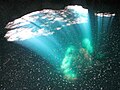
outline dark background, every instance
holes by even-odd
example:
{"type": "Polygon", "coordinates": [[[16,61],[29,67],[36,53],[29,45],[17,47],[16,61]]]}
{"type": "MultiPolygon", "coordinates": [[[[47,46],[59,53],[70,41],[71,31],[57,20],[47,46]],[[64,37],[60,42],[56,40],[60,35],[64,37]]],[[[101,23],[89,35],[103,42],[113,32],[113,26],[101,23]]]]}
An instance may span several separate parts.
{"type": "Polygon", "coordinates": [[[118,0],[0,0],[0,90],[120,90],[120,54],[119,50],[120,34],[120,13],[119,4],[118,0]],[[109,12],[113,13],[113,11],[116,15],[112,25],[111,31],[109,37],[111,37],[110,40],[111,42],[108,43],[109,47],[106,49],[110,49],[110,55],[106,61],[105,61],[103,66],[101,67],[95,67],[97,68],[91,71],[93,72],[87,72],[89,73],[85,74],[87,78],[82,78],[77,81],[77,83],[68,83],[62,80],[61,76],[57,74],[53,67],[39,56],[37,55],[33,52],[23,47],[12,42],[7,42],[7,41],[4,37],[4,36],[7,31],[8,30],[4,29],[5,26],[8,22],[20,17],[28,13],[46,8],[57,9],[64,9],[64,7],[68,5],[72,5],[74,4],[81,5],[86,8],[88,8],[91,15],[92,26],[94,29],[94,23],[95,21],[93,16],[92,15],[93,13],[98,11],[101,12],[109,12]]]}

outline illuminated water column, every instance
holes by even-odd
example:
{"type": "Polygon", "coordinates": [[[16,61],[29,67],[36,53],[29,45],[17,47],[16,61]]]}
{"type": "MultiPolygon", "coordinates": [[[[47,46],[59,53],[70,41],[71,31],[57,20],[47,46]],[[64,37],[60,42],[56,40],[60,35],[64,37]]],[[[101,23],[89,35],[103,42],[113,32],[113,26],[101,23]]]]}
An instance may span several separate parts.
{"type": "MultiPolygon", "coordinates": [[[[85,18],[86,16],[87,22],[79,25],[81,31],[83,32],[81,33],[83,36],[81,40],[82,48],[83,48],[90,54],[92,54],[94,50],[92,49],[94,49],[93,46],[92,42],[94,42],[92,40],[93,36],[92,38],[91,25],[90,18],[88,10],[82,12],[85,12],[84,15],[85,18]]],[[[81,12],[79,15],[83,15],[81,12]]]]}
{"type": "Polygon", "coordinates": [[[92,60],[92,53],[94,52],[92,42],[91,28],[90,23],[88,10],[84,8],[81,6],[73,5],[75,6],[68,6],[63,10],[55,10],[47,9],[40,11],[36,11],[29,14],[23,16],[13,21],[8,23],[6,27],[7,29],[11,29],[6,33],[5,37],[6,37],[8,41],[14,41],[30,49],[35,52],[43,58],[48,62],[53,65],[55,69],[60,71],[66,79],[71,80],[75,80],[81,75],[77,72],[80,70],[79,66],[81,67],[85,67],[89,66],[92,60]]]}
{"type": "MultiPolygon", "coordinates": [[[[103,53],[103,52],[106,47],[105,48],[105,43],[107,43],[107,40],[105,40],[105,38],[106,34],[108,37],[109,33],[111,27],[112,21],[115,15],[116,14],[106,13],[95,13],[96,20],[97,22],[97,26],[96,24],[97,28],[96,27],[97,31],[97,35],[96,40],[98,40],[94,43],[96,43],[96,50],[98,54],[96,55],[101,58],[104,56],[106,55],[104,54],[103,53]]],[[[107,36],[106,38],[107,39],[107,36]]]]}
{"type": "Polygon", "coordinates": [[[77,57],[76,52],[76,51],[74,46],[70,46],[69,49],[68,47],[66,53],[65,51],[65,56],[62,62],[61,67],[62,70],[65,78],[71,80],[77,79],[77,72],[72,68],[74,68],[73,65],[72,65],[75,60],[76,58],[77,60],[76,55],[77,57]]]}
{"type": "Polygon", "coordinates": [[[77,8],[73,10],[78,13],[78,16],[77,17],[81,18],[81,20],[84,20],[82,21],[86,20],[86,22],[84,23],[79,24],[79,29],[82,33],[80,34],[83,34],[83,39],[86,38],[90,39],[90,41],[92,37],[91,32],[91,27],[89,14],[88,9],[80,10],[82,9],[77,8]],[[80,17],[84,17],[86,19],[83,19],[80,17]]]}

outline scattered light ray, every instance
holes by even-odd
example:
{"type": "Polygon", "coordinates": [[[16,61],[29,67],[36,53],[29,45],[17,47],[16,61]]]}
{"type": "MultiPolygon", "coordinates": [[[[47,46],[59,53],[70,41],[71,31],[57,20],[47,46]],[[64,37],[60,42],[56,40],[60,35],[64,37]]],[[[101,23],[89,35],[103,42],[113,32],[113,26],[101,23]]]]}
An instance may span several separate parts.
{"type": "MultiPolygon", "coordinates": [[[[106,34],[104,33],[109,34],[110,29],[113,19],[115,15],[113,12],[113,14],[109,13],[95,13],[95,15],[97,18],[97,25],[98,23],[97,28],[98,32],[97,33],[97,40],[96,44],[97,42],[96,47],[99,52],[99,50],[103,50],[106,48],[104,47],[100,48],[101,46],[100,47],[101,42],[104,42],[102,41],[103,37],[103,33],[106,34]]],[[[105,56],[103,53],[100,57],[100,58],[105,56]]],[[[95,57],[98,57],[99,53],[98,51],[98,55],[95,57]]],[[[106,43],[107,43],[107,42],[106,41],[106,43]]]]}
{"type": "MultiPolygon", "coordinates": [[[[45,9],[41,11],[38,11],[25,15],[22,17],[11,22],[10,22],[6,25],[6,29],[10,30],[6,33],[5,38],[9,41],[17,41],[17,43],[21,44],[34,51],[40,55],[46,60],[50,63],[56,68],[59,68],[62,72],[66,79],[70,80],[74,80],[78,78],[81,75],[79,75],[77,65],[86,67],[91,65],[93,61],[92,60],[92,53],[94,52],[94,48],[92,44],[92,38],[90,22],[88,11],[88,10],[76,5],[77,6],[68,6],[63,10],[55,10],[45,9]],[[70,48],[71,48],[68,54],[67,53],[69,49],[70,48]],[[76,52],[71,54],[70,53],[74,51],[76,52]]],[[[98,36],[100,40],[101,36],[100,32],[105,30],[112,24],[109,24],[112,19],[112,18],[110,19],[111,15],[114,18],[115,14],[109,15],[105,14],[101,15],[96,13],[95,15],[98,19],[98,36]],[[103,20],[103,16],[104,18],[106,20],[103,20]]],[[[104,57],[104,55],[101,55],[100,58],[104,57]]]]}
{"type": "Polygon", "coordinates": [[[22,45],[30,49],[35,52],[39,55],[43,57],[43,59],[45,59],[46,60],[56,68],[58,68],[60,61],[59,57],[60,58],[62,54],[62,53],[63,53],[61,49],[61,45],[60,44],[55,41],[57,40],[53,41],[55,39],[52,37],[42,37],[40,38],[32,38],[21,42],[17,42],[17,43],[22,45]],[[59,54],[60,52],[61,54],[59,54]]]}
{"type": "MultiPolygon", "coordinates": [[[[6,37],[8,41],[17,41],[17,43],[22,45],[30,49],[31,49],[40,55],[51,64],[56,68],[60,69],[64,75],[65,78],[69,80],[73,80],[77,79],[79,75],[77,73],[79,72],[76,70],[72,70],[70,69],[78,66],[73,66],[72,63],[76,62],[77,58],[78,59],[80,60],[75,53],[79,53],[79,50],[74,49],[76,48],[80,48],[83,46],[80,46],[81,38],[86,38],[86,37],[90,39],[90,22],[88,22],[89,14],[88,15],[88,10],[76,5],[77,6],[68,6],[63,10],[55,10],[45,9],[41,11],[32,12],[32,13],[25,15],[20,18],[17,19],[12,22],[10,22],[6,25],[6,29],[10,29],[11,30],[7,32],[5,36],[6,37]],[[75,52],[71,57],[70,54],[73,51],[75,51],[75,52]],[[76,29],[73,27],[77,27],[80,26],[78,30],[78,28],[76,29]],[[72,47],[68,47],[71,45],[73,45],[72,47]],[[82,34],[86,36],[81,36],[82,34]],[[68,50],[69,48],[70,50],[69,52],[68,50]],[[67,63],[65,62],[67,59],[67,63]],[[62,61],[62,65],[61,63],[62,61]]],[[[90,49],[86,48],[88,45],[88,43],[85,43],[84,46],[86,46],[86,47],[82,49],[85,51],[80,51],[86,59],[90,58],[88,54],[89,50],[90,49]]],[[[81,60],[79,64],[83,64],[81,60]]]]}

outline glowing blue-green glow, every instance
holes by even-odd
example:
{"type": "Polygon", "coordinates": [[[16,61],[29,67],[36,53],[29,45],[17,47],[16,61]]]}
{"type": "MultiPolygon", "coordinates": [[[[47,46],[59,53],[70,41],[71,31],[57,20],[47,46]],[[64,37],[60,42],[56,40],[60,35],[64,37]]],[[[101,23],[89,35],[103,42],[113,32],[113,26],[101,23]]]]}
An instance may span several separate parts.
{"type": "Polygon", "coordinates": [[[73,66],[72,68],[72,63],[74,62],[75,52],[75,47],[73,46],[69,46],[71,47],[68,47],[66,52],[65,55],[65,56],[62,62],[61,67],[62,70],[64,75],[67,79],[73,80],[77,78],[77,76],[73,69],[72,70],[73,66]]]}
{"type": "Polygon", "coordinates": [[[89,53],[93,53],[93,47],[89,39],[88,38],[84,38],[86,39],[83,39],[82,44],[83,48],[85,48],[89,53]]]}
{"type": "Polygon", "coordinates": [[[12,29],[4,36],[6,37],[8,41],[18,41],[18,43],[23,45],[35,52],[51,64],[53,65],[56,70],[60,70],[60,72],[64,75],[62,76],[68,80],[73,80],[77,79],[80,75],[79,73],[81,68],[78,67],[85,67],[90,65],[92,61],[92,57],[91,54],[93,51],[93,47],[91,41],[91,31],[89,17],[88,10],[83,8],[80,6],[69,6],[65,8],[67,9],[61,10],[47,10],[37,11],[26,15],[14,21],[7,24],[6,28],[12,29]]]}
{"type": "Polygon", "coordinates": [[[61,65],[61,69],[63,73],[65,78],[69,80],[73,80],[77,79],[80,75],[79,73],[78,75],[79,69],[75,68],[78,64],[78,66],[86,67],[90,67],[88,66],[92,65],[92,57],[89,52],[89,48],[85,48],[89,46],[90,48],[91,46],[90,47],[91,42],[87,39],[86,39],[82,41],[84,42],[82,43],[86,46],[84,47],[80,47],[76,48],[75,46],[69,46],[66,51],[65,54],[65,55],[62,61],[61,65]]]}
{"type": "Polygon", "coordinates": [[[21,44],[26,47],[37,53],[37,54],[42,56],[44,60],[45,59],[46,60],[52,65],[56,68],[58,68],[60,64],[61,60],[60,62],[60,58],[62,57],[62,53],[65,51],[62,51],[61,47],[62,48],[60,44],[57,42],[53,36],[50,36],[48,37],[34,38],[20,42],[17,43],[21,44]]]}

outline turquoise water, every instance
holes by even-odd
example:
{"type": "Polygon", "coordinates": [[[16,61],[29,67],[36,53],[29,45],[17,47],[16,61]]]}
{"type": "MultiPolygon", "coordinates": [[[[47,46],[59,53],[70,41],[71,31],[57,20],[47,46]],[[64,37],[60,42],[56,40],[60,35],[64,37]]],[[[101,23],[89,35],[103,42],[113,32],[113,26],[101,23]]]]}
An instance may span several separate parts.
{"type": "Polygon", "coordinates": [[[87,69],[91,68],[94,63],[94,61],[98,59],[102,59],[105,55],[104,52],[100,52],[105,49],[105,47],[100,48],[101,42],[104,43],[101,39],[102,35],[108,32],[107,30],[111,23],[107,23],[112,19],[111,17],[101,16],[94,16],[97,20],[96,30],[95,30],[91,27],[91,23],[89,15],[88,10],[83,8],[80,6],[69,6],[62,10],[44,10],[36,12],[31,13],[13,21],[13,24],[9,23],[8,23],[6,27],[13,30],[9,31],[8,32],[5,36],[8,40],[9,41],[16,41],[20,44],[32,50],[42,57],[44,59],[50,63],[58,72],[62,73],[63,77],[64,78],[68,80],[75,80],[80,77],[82,72],[86,69],[87,69]]]}
{"type": "Polygon", "coordinates": [[[92,60],[92,54],[94,51],[93,46],[91,40],[87,37],[85,38],[82,31],[79,27],[81,25],[77,24],[79,25],[72,25],[68,27],[65,27],[65,29],[60,30],[53,34],[48,36],[44,36],[35,38],[33,38],[20,42],[18,43],[20,43],[26,47],[33,50],[34,51],[39,55],[43,57],[46,60],[52,65],[53,65],[55,69],[59,72],[63,74],[63,78],[69,80],[75,80],[80,77],[80,76],[79,72],[82,71],[83,68],[87,68],[91,66],[93,61],[92,60]],[[77,27],[78,28],[73,28],[73,27],[77,27]]]}

